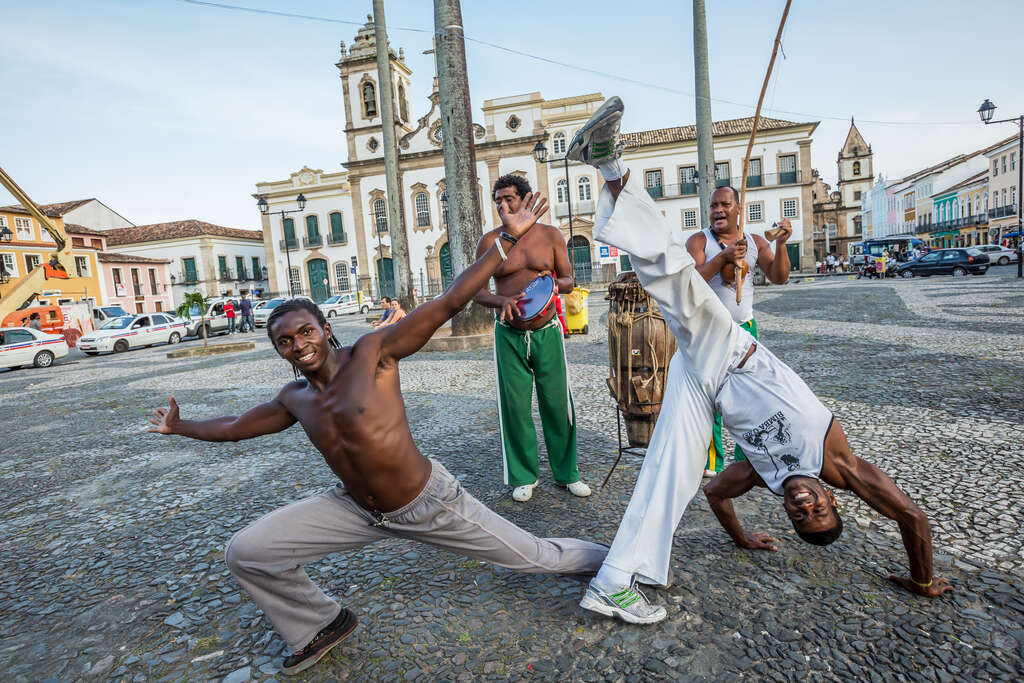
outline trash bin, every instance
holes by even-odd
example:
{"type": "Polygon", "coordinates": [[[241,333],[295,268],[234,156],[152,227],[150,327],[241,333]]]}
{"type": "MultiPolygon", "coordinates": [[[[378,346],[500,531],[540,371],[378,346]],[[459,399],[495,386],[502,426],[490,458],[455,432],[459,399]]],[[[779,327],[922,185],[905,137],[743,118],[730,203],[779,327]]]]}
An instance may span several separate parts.
{"type": "Polygon", "coordinates": [[[569,294],[565,295],[565,318],[568,334],[589,334],[588,320],[589,316],[589,307],[588,302],[589,290],[578,287],[575,287],[569,294]]]}

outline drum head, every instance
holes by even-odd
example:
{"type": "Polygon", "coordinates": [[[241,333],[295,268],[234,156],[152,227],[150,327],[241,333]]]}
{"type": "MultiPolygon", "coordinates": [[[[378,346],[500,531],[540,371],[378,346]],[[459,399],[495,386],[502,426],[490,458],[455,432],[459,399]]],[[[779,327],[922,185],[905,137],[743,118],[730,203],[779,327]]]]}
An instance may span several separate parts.
{"type": "Polygon", "coordinates": [[[523,291],[523,297],[516,302],[521,320],[530,320],[542,314],[550,304],[554,296],[555,291],[554,280],[551,276],[545,275],[536,278],[529,282],[523,291]]]}

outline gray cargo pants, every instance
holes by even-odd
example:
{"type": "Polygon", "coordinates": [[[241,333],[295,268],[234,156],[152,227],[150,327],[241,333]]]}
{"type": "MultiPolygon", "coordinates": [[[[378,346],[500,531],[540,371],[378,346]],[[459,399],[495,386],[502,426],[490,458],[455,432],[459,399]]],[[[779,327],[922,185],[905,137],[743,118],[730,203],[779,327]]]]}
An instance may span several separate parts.
{"type": "Polygon", "coordinates": [[[535,573],[595,574],[608,552],[607,546],[571,538],[538,538],[490,510],[462,488],[461,484],[438,462],[432,459],[432,472],[423,490],[406,506],[390,513],[374,513],[358,505],[341,485],[269,513],[234,535],[226,547],[225,560],[233,575],[263,611],[278,632],[293,649],[300,649],[339,614],[341,607],[312,582],[302,567],[333,552],[360,547],[388,537],[413,539],[514,570],[535,573]]]}

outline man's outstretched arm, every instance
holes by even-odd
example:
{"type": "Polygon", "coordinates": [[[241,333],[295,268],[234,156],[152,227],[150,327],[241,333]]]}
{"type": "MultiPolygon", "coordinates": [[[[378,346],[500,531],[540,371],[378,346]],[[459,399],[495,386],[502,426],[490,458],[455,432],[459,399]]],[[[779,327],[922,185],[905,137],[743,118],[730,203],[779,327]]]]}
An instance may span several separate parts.
{"type": "Polygon", "coordinates": [[[282,431],[295,424],[296,419],[284,406],[278,398],[255,407],[238,417],[223,417],[200,421],[186,420],[180,419],[179,408],[172,394],[169,399],[168,408],[157,408],[154,412],[155,417],[149,420],[154,426],[147,431],[164,434],[176,434],[200,440],[217,442],[228,441],[237,441],[282,431]]]}
{"type": "Polygon", "coordinates": [[[932,547],[929,521],[924,513],[909,496],[905,493],[878,467],[864,460],[851,455],[852,461],[851,466],[840,468],[839,474],[845,482],[841,486],[852,491],[879,513],[897,522],[909,560],[910,578],[890,574],[889,579],[911,592],[929,597],[933,597],[954,589],[946,579],[932,576],[932,547]]]}
{"type": "MultiPolygon", "coordinates": [[[[442,324],[459,312],[486,284],[503,260],[496,244],[492,244],[483,255],[458,276],[449,288],[441,296],[419,306],[397,323],[380,332],[384,335],[381,351],[382,356],[401,359],[421,349],[442,324]]],[[[506,216],[500,208],[506,231],[517,239],[526,233],[547,210],[547,199],[532,193],[527,195],[519,211],[506,216]]],[[[503,238],[497,238],[506,254],[515,247],[513,243],[503,238]]]]}
{"type": "Polygon", "coordinates": [[[776,539],[767,534],[760,533],[748,534],[744,532],[735,512],[731,499],[741,496],[760,483],[760,479],[749,463],[745,461],[734,463],[719,474],[705,487],[704,492],[711,508],[719,521],[738,547],[749,549],[777,550],[776,539]]]}

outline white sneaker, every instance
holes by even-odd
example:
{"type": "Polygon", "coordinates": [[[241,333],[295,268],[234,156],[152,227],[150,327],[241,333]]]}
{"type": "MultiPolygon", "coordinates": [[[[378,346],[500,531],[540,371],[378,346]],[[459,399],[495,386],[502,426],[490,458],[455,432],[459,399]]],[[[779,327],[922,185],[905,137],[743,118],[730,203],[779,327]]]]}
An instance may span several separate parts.
{"type": "Polygon", "coordinates": [[[590,496],[592,492],[589,486],[580,480],[567,485],[566,488],[574,495],[578,497],[586,497],[590,496]]]}
{"type": "Polygon", "coordinates": [[[579,606],[606,616],[617,617],[629,623],[638,624],[650,624],[663,620],[667,615],[667,611],[663,606],[651,604],[644,594],[637,587],[635,579],[630,586],[623,586],[614,591],[606,591],[597,586],[593,580],[589,583],[579,606]]]}
{"type": "Polygon", "coordinates": [[[577,161],[596,166],[621,156],[621,148],[616,143],[624,107],[620,97],[614,96],[604,102],[569,143],[566,156],[569,160],[577,161]]]}
{"type": "Polygon", "coordinates": [[[512,498],[518,502],[528,502],[532,497],[533,490],[539,483],[535,481],[534,483],[517,487],[513,489],[512,498]]]}

